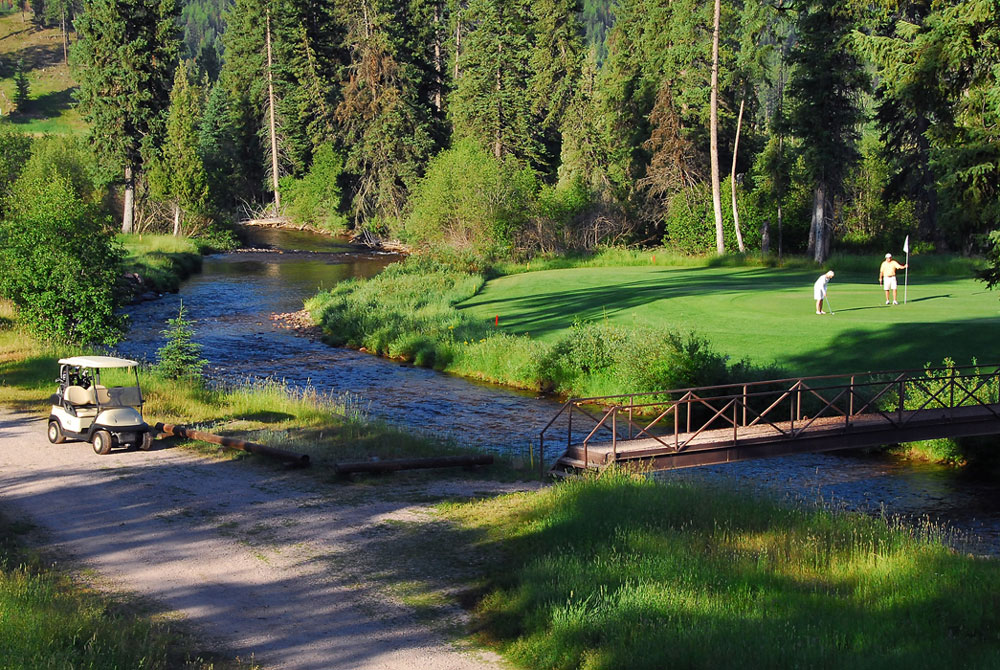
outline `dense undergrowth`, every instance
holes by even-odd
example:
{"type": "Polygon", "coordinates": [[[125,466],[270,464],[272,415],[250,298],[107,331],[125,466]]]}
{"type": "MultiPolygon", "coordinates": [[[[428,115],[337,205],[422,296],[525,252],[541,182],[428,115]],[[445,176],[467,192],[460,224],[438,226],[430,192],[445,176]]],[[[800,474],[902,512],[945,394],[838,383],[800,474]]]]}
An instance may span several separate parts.
{"type": "Polygon", "coordinates": [[[663,485],[612,473],[595,479],[571,480],[535,494],[521,494],[448,507],[443,512],[467,536],[475,537],[476,553],[493,561],[482,570],[490,579],[476,609],[480,637],[526,668],[588,669],[611,668],[722,667],[737,659],[748,668],[991,668],[1000,664],[1000,617],[996,605],[1000,576],[996,563],[954,553],[942,544],[940,530],[930,525],[916,528],[882,519],[809,507],[791,508],[754,495],[676,483],[663,485]]]}

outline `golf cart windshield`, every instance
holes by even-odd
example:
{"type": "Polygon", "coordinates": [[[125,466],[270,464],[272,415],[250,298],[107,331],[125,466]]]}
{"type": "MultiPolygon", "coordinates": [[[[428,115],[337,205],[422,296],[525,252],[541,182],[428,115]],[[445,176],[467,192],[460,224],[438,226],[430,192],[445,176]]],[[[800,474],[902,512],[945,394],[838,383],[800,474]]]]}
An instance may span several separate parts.
{"type": "Polygon", "coordinates": [[[142,407],[143,400],[138,380],[138,363],[132,360],[101,356],[79,356],[59,360],[62,365],[61,383],[65,384],[65,396],[70,403],[76,405],[96,405],[100,407],[142,407]],[[106,371],[112,380],[124,379],[135,384],[111,386],[110,388],[102,383],[102,370],[106,371]]]}

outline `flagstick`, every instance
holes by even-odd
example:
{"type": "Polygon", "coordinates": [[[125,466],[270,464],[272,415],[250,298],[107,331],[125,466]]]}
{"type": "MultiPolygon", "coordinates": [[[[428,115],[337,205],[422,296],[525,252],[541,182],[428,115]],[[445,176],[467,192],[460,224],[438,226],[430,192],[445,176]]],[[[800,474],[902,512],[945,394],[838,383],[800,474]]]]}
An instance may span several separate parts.
{"type": "Polygon", "coordinates": [[[909,255],[908,246],[909,246],[907,243],[906,260],[906,267],[904,275],[904,306],[907,302],[908,280],[908,265],[909,261],[908,259],[909,255]]]}

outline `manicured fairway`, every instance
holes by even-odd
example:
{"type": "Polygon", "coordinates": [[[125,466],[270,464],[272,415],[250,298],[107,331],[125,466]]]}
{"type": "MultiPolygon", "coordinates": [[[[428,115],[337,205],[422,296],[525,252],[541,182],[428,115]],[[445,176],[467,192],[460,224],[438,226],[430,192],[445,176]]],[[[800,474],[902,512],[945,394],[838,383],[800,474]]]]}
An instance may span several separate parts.
{"type": "MultiPolygon", "coordinates": [[[[818,374],[907,368],[939,363],[950,355],[958,364],[969,364],[973,357],[986,364],[1000,361],[1000,293],[986,290],[985,285],[970,278],[924,277],[911,271],[907,305],[884,307],[884,294],[876,282],[877,263],[870,274],[839,273],[830,285],[828,299],[836,314],[816,316],[811,285],[821,272],[762,268],[682,268],[638,267],[565,269],[517,274],[490,281],[479,294],[460,306],[491,322],[498,314],[501,328],[548,340],[571,326],[574,320],[608,320],[622,324],[637,323],[687,332],[692,330],[711,341],[717,350],[735,359],[746,358],[757,364],[775,363],[791,374],[818,374]]],[[[902,280],[898,300],[903,301],[902,280]]]]}

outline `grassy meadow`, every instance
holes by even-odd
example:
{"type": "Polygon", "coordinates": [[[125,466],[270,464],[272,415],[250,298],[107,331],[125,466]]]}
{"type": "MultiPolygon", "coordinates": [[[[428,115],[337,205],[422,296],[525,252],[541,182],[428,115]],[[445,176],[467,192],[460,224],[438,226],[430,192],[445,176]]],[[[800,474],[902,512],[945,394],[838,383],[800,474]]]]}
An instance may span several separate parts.
{"type": "MultiPolygon", "coordinates": [[[[483,565],[466,586],[478,594],[475,611],[478,636],[523,668],[584,669],[716,668],[737,662],[749,668],[994,668],[1000,666],[1000,623],[996,600],[1000,582],[997,562],[955,554],[941,544],[937,528],[903,526],[885,520],[806,507],[792,508],[749,494],[674,483],[664,485],[613,473],[601,477],[568,481],[535,494],[520,494],[442,507],[452,529],[429,539],[400,534],[395,551],[429,551],[443,542],[476,556],[483,565]]],[[[435,589],[434,580],[424,579],[424,589],[435,589]]]]}
{"type": "Polygon", "coordinates": [[[31,12],[3,10],[0,14],[0,123],[10,123],[20,131],[35,134],[55,134],[83,132],[87,127],[73,103],[73,91],[77,85],[64,61],[62,34],[58,28],[37,29],[31,22],[31,12]],[[14,109],[15,91],[13,77],[18,60],[23,62],[29,84],[28,104],[23,109],[14,109]]]}
{"type": "MultiPolygon", "coordinates": [[[[823,270],[758,267],[677,267],[656,265],[607,267],[582,267],[517,273],[490,280],[475,296],[459,304],[459,309],[482,323],[499,321],[501,331],[549,342],[558,340],[579,320],[694,332],[707,339],[715,350],[733,360],[746,359],[755,364],[776,367],[794,375],[827,374],[922,367],[925,363],[939,364],[947,356],[964,365],[975,358],[984,363],[997,362],[996,331],[1000,323],[999,296],[968,275],[927,274],[919,258],[912,259],[907,305],[887,306],[877,280],[879,258],[872,261],[870,268],[858,268],[856,260],[839,272],[836,258],[829,265],[838,273],[829,286],[828,301],[836,314],[816,316],[811,285],[823,270]]],[[[901,285],[897,295],[902,304],[904,291],[901,285]]]]}

